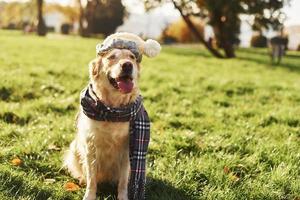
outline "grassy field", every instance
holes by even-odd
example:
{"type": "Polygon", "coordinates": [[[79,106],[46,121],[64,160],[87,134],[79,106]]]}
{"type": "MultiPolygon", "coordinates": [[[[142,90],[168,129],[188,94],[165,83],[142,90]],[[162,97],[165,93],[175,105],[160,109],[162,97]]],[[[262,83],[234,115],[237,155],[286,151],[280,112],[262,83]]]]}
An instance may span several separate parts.
{"type": "MultiPolygon", "coordinates": [[[[150,59],[144,58],[142,75],[140,83],[146,106],[149,112],[152,122],[151,142],[148,157],[148,169],[147,200],[158,200],[221,199],[227,200],[240,199],[300,200],[300,53],[288,53],[281,65],[271,66],[266,49],[239,49],[237,59],[221,60],[211,57],[207,51],[197,46],[164,46],[162,54],[158,58],[150,59]]],[[[18,199],[23,200],[36,199],[40,200],[53,199],[81,199],[84,193],[84,188],[71,192],[65,190],[64,185],[68,182],[75,182],[61,166],[63,152],[67,148],[75,133],[74,120],[78,107],[79,93],[88,82],[87,64],[95,55],[95,46],[98,40],[73,37],[51,36],[47,38],[39,38],[35,36],[25,36],[18,32],[0,31],[0,200],[18,199]]],[[[105,186],[98,199],[115,199],[113,187],[105,186]]]]}

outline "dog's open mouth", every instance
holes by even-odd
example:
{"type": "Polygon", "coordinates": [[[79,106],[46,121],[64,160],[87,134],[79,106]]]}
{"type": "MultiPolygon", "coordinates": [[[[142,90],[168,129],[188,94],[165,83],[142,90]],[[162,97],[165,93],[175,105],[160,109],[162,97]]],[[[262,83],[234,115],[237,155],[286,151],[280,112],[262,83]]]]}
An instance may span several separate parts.
{"type": "Polygon", "coordinates": [[[108,79],[112,86],[120,91],[120,92],[125,93],[130,93],[132,91],[134,84],[132,81],[133,80],[131,76],[129,75],[123,75],[116,78],[112,78],[109,74],[108,77],[108,79]]]}

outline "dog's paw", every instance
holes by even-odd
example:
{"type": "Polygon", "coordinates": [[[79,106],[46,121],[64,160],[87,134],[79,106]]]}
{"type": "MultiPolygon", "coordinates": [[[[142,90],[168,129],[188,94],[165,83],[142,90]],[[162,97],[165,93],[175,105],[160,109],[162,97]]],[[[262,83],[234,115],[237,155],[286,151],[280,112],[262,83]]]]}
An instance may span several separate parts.
{"type": "Polygon", "coordinates": [[[79,185],[82,186],[86,186],[86,182],[85,178],[81,177],[79,179],[79,185]]]}
{"type": "Polygon", "coordinates": [[[87,191],[84,196],[83,199],[84,200],[96,200],[96,192],[89,192],[87,191]]]}

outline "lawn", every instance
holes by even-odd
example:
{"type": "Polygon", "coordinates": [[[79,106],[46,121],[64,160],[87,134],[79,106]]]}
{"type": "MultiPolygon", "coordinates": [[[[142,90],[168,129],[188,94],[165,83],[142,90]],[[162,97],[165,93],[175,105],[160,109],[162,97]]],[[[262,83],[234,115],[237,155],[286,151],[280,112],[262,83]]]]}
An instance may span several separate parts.
{"type": "MultiPolygon", "coordinates": [[[[151,141],[148,157],[147,200],[157,200],[222,199],[226,200],[241,199],[300,200],[300,53],[289,52],[280,65],[272,66],[266,49],[238,49],[238,58],[225,60],[216,59],[198,45],[179,45],[177,46],[164,46],[160,56],[153,59],[144,58],[140,83],[146,107],[149,112],[152,123],[151,141]]],[[[78,109],[79,93],[88,82],[87,64],[95,55],[95,46],[99,40],[50,35],[46,38],[24,35],[19,32],[0,31],[0,200],[18,199],[23,200],[36,199],[40,200],[81,199],[84,193],[84,187],[72,192],[65,189],[64,185],[68,182],[78,183],[62,167],[62,156],[75,134],[74,120],[78,109]]],[[[115,187],[104,185],[98,199],[114,199],[115,187]]]]}

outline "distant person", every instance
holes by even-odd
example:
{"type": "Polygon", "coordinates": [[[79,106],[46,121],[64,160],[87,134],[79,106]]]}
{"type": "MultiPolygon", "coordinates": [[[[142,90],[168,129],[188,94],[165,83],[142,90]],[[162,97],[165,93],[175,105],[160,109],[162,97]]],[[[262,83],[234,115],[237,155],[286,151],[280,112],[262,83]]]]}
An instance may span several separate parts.
{"type": "Polygon", "coordinates": [[[27,23],[26,23],[23,28],[23,30],[24,34],[28,34],[34,32],[35,31],[34,26],[33,24],[27,23]]]}
{"type": "Polygon", "coordinates": [[[281,29],[281,34],[278,36],[274,36],[276,37],[271,38],[270,42],[271,48],[271,55],[272,63],[280,64],[281,61],[283,56],[285,55],[285,51],[287,48],[287,46],[288,40],[286,36],[284,36],[283,32],[281,29]]]}
{"type": "Polygon", "coordinates": [[[27,26],[26,24],[23,30],[25,34],[27,34],[31,32],[31,27],[28,23],[27,26]]]}

